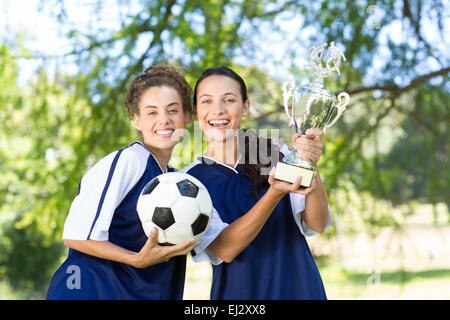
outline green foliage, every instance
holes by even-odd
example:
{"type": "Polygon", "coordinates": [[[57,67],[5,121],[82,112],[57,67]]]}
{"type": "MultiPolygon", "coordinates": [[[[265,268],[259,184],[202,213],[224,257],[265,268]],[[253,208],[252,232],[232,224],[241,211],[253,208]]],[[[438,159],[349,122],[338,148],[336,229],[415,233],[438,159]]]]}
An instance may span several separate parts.
{"type": "Polygon", "coordinates": [[[25,226],[21,217],[17,218],[7,223],[2,224],[2,231],[0,243],[0,275],[1,279],[6,279],[8,284],[15,290],[25,293],[22,298],[41,298],[44,296],[49,284],[49,280],[60,263],[60,259],[65,247],[59,242],[54,241],[43,232],[37,222],[34,221],[25,226]]]}
{"type": "Polygon", "coordinates": [[[383,166],[383,179],[390,182],[385,197],[398,204],[411,199],[419,199],[433,203],[443,202],[450,206],[448,195],[450,191],[450,173],[448,169],[448,157],[450,150],[450,145],[448,141],[449,132],[446,123],[449,123],[450,117],[448,105],[448,95],[444,92],[443,88],[422,86],[416,90],[414,96],[410,97],[411,102],[406,111],[408,115],[400,124],[405,133],[392,147],[391,151],[380,160],[383,166]]]}

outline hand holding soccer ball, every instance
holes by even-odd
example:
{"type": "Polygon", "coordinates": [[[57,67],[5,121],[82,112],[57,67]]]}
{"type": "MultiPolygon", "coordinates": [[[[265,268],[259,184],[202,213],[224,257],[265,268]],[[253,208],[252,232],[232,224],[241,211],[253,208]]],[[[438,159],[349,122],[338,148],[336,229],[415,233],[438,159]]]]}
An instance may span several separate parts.
{"type": "Polygon", "coordinates": [[[211,220],[213,207],[211,199],[207,190],[201,182],[190,175],[179,172],[170,172],[158,176],[151,180],[143,189],[139,197],[137,205],[137,211],[145,234],[150,237],[153,228],[157,227],[157,243],[162,244],[178,244],[192,238],[198,240],[206,232],[211,220]]]}
{"type": "Polygon", "coordinates": [[[142,248],[140,252],[134,257],[132,265],[138,268],[145,268],[152,265],[168,261],[172,257],[180,255],[185,255],[193,249],[199,244],[198,240],[189,239],[181,243],[171,246],[161,246],[157,244],[157,240],[158,229],[154,227],[150,234],[148,239],[146,243],[142,248]]]}

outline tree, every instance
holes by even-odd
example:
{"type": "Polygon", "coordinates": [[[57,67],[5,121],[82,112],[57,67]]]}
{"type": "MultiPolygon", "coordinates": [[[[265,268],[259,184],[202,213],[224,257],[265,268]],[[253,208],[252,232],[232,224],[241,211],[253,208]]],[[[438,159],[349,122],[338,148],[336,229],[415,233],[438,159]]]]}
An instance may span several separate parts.
{"type": "Polygon", "coordinates": [[[43,127],[38,127],[39,123],[30,123],[29,118],[44,116],[41,108],[45,108],[42,103],[39,108],[30,108],[29,104],[34,102],[19,87],[17,82],[18,72],[18,65],[13,57],[14,51],[20,50],[19,46],[11,44],[9,49],[0,44],[0,84],[3,88],[0,98],[1,103],[0,116],[2,123],[2,129],[0,138],[1,170],[0,189],[2,190],[0,198],[1,217],[0,250],[0,279],[5,279],[14,288],[30,292],[23,297],[33,297],[35,292],[42,292],[47,285],[51,270],[57,263],[64,247],[59,243],[53,241],[56,222],[51,220],[55,217],[55,210],[63,206],[62,199],[52,199],[44,202],[44,198],[50,198],[49,189],[54,187],[51,182],[55,177],[48,172],[47,167],[33,144],[39,144],[40,139],[32,139],[43,132],[43,127]],[[38,181],[43,185],[36,185],[33,181],[38,181]]]}

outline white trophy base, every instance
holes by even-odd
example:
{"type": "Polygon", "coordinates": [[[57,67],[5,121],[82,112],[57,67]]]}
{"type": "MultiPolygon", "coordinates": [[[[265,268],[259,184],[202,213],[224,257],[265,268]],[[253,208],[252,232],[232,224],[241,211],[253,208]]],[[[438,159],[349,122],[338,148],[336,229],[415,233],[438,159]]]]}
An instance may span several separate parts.
{"type": "Polygon", "coordinates": [[[302,176],[302,180],[300,186],[308,188],[311,186],[311,182],[314,177],[315,171],[290,164],[285,163],[281,161],[277,163],[274,179],[285,181],[290,183],[294,183],[298,176],[302,176]]]}

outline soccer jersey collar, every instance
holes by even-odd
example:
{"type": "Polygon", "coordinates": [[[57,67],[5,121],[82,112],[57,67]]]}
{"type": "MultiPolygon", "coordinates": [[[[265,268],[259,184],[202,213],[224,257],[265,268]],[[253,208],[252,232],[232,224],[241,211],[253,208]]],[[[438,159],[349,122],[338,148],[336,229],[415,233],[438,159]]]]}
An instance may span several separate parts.
{"type": "Polygon", "coordinates": [[[237,162],[234,167],[228,165],[220,161],[213,158],[206,156],[202,155],[200,156],[196,159],[202,163],[209,165],[218,170],[226,174],[232,175],[233,174],[238,174],[237,167],[239,164],[239,159],[237,162]]]}
{"type": "Polygon", "coordinates": [[[160,165],[157,159],[147,147],[140,141],[134,141],[130,146],[136,143],[140,145],[148,151],[153,158],[156,163],[158,166],[162,174],[163,173],[172,172],[176,170],[172,167],[173,166],[167,165],[166,170],[167,171],[163,171],[163,170],[160,165]]]}

